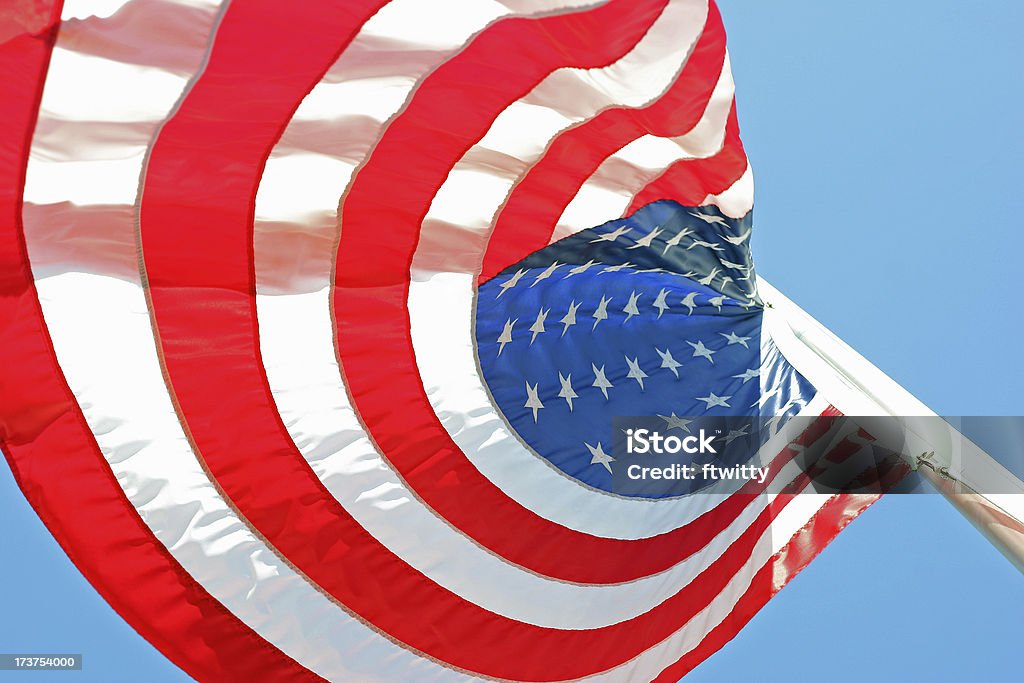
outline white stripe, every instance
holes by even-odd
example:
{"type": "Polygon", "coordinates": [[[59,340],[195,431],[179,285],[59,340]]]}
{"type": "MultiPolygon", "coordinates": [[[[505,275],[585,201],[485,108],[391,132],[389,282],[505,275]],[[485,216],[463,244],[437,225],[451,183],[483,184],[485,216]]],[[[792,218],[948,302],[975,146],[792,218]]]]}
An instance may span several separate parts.
{"type": "Polygon", "coordinates": [[[267,162],[256,198],[257,225],[261,232],[268,228],[267,223],[276,222],[302,229],[311,221],[325,221],[334,229],[339,189],[347,183],[355,166],[354,161],[329,155],[304,152],[271,157],[267,162]]]}
{"type": "Polygon", "coordinates": [[[716,195],[708,195],[700,204],[705,205],[715,205],[726,215],[733,218],[742,218],[753,209],[754,187],[754,181],[752,169],[748,162],[746,169],[739,179],[724,191],[716,195]]]}
{"type": "Polygon", "coordinates": [[[85,55],[61,48],[59,40],[53,52],[42,99],[38,123],[40,132],[38,145],[34,140],[27,172],[33,181],[25,184],[25,202],[42,205],[69,202],[81,206],[92,205],[133,204],[137,191],[137,185],[149,138],[158,123],[175,103],[186,83],[186,78],[158,69],[127,64],[101,57],[85,55]],[[93,145],[80,145],[74,135],[88,130],[93,145]],[[124,122],[133,124],[126,136],[124,122]]]}
{"type": "Polygon", "coordinates": [[[109,160],[67,161],[55,162],[42,160],[38,155],[32,154],[27,172],[32,178],[32,183],[26,183],[24,198],[26,202],[42,205],[70,202],[78,206],[124,204],[131,204],[136,197],[138,180],[145,154],[144,147],[124,159],[109,160]]]}
{"type": "Polygon", "coordinates": [[[119,122],[162,121],[164,113],[170,110],[186,83],[186,77],[156,68],[132,65],[97,56],[88,55],[61,48],[59,39],[52,53],[46,88],[39,107],[42,115],[73,121],[119,122]]]}
{"type": "Polygon", "coordinates": [[[76,19],[83,19],[94,16],[98,18],[108,18],[121,9],[124,5],[129,4],[130,0],[68,0],[62,8],[61,20],[65,22],[76,19]]]}
{"type": "MultiPolygon", "coordinates": [[[[425,59],[409,56],[404,57],[409,63],[400,65],[413,72],[409,75],[383,75],[336,82],[324,81],[317,84],[304,99],[297,110],[284,136],[284,142],[291,138],[300,138],[301,124],[305,121],[339,123],[344,124],[349,118],[366,117],[378,123],[384,122],[402,107],[416,79],[416,74],[422,72],[425,59]]],[[[346,57],[353,53],[346,51],[342,58],[331,70],[328,77],[343,77],[339,65],[347,63],[346,57]]],[[[437,51],[431,55],[438,64],[447,53],[437,51]]],[[[374,141],[360,137],[357,141],[369,146],[374,141]]],[[[271,156],[279,154],[283,145],[278,145],[271,156]]],[[[361,47],[356,43],[355,51],[361,47]]],[[[357,151],[355,161],[360,156],[357,151]]]]}
{"type": "MultiPolygon", "coordinates": [[[[139,6],[145,0],[68,0],[63,4],[61,18],[62,22],[72,22],[76,20],[93,18],[102,19],[110,18],[127,6],[139,6]]],[[[220,4],[215,0],[167,0],[176,5],[184,7],[209,8],[217,8],[220,4]]]]}

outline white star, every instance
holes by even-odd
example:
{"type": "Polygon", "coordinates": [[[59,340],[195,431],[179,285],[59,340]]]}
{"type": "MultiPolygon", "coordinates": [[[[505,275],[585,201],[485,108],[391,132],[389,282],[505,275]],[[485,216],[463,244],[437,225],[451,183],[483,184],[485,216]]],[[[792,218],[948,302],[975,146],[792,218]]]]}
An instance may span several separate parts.
{"type": "Polygon", "coordinates": [[[678,368],[683,366],[673,358],[669,349],[663,352],[660,349],[654,348],[662,360],[661,368],[666,368],[672,371],[677,379],[679,376],[678,368]]]}
{"type": "Polygon", "coordinates": [[[666,242],[666,245],[663,251],[663,255],[666,254],[670,247],[678,246],[684,238],[694,233],[694,231],[689,228],[685,228],[666,242]]]}
{"type": "Polygon", "coordinates": [[[605,453],[600,442],[595,447],[585,442],[585,445],[592,455],[591,464],[598,464],[604,466],[609,473],[612,473],[611,464],[616,459],[605,453]]]}
{"type": "Polygon", "coordinates": [[[725,295],[722,295],[710,298],[709,297],[708,303],[716,307],[720,312],[724,303],[724,302],[727,297],[725,295]]]}
{"type": "Polygon", "coordinates": [[[730,227],[728,222],[719,216],[709,215],[699,212],[690,211],[689,214],[701,220],[710,225],[718,225],[725,228],[729,228],[730,227]]]}
{"type": "Polygon", "coordinates": [[[634,290],[631,294],[627,303],[623,310],[624,313],[628,313],[624,322],[628,322],[628,320],[637,315],[639,315],[639,311],[637,307],[637,302],[640,295],[634,290]]]}
{"type": "Polygon", "coordinates": [[[730,430],[725,438],[725,444],[728,445],[734,440],[742,436],[748,436],[749,434],[747,430],[748,425],[744,425],[738,430],[730,430]]]}
{"type": "Polygon", "coordinates": [[[566,332],[570,326],[577,324],[576,317],[576,313],[581,304],[576,303],[574,299],[573,299],[566,314],[559,322],[563,324],[562,337],[566,332]]]}
{"type": "Polygon", "coordinates": [[[688,308],[688,315],[692,315],[696,305],[695,303],[695,299],[699,292],[689,292],[680,303],[688,308]]]}
{"type": "Polygon", "coordinates": [[[500,356],[506,344],[512,341],[512,330],[518,319],[513,320],[509,318],[505,324],[502,332],[496,341],[499,343],[499,350],[497,355],[500,356]]]}
{"type": "Polygon", "coordinates": [[[791,398],[779,412],[784,415],[794,408],[798,409],[803,408],[806,404],[806,402],[798,398],[791,398]]]}
{"type": "Polygon", "coordinates": [[[626,263],[605,267],[599,274],[618,272],[626,268],[635,267],[631,262],[626,262],[626,263]]]}
{"type": "Polygon", "coordinates": [[[750,348],[747,343],[751,338],[737,335],[735,332],[725,333],[718,332],[721,336],[725,337],[728,341],[727,345],[740,344],[746,348],[750,348]]]}
{"type": "Polygon", "coordinates": [[[571,384],[571,374],[565,377],[559,372],[559,380],[561,387],[558,397],[564,398],[567,402],[571,412],[573,409],[572,400],[578,397],[571,384]]]}
{"type": "Polygon", "coordinates": [[[720,271],[722,269],[715,267],[707,276],[698,280],[699,283],[706,286],[710,285],[720,271]]]}
{"type": "Polygon", "coordinates": [[[738,246],[748,239],[751,233],[751,229],[738,236],[734,237],[727,235],[722,235],[723,239],[732,244],[738,246]]]}
{"type": "Polygon", "coordinates": [[[595,330],[600,321],[608,319],[607,306],[613,298],[606,298],[602,295],[600,302],[593,315],[595,322],[591,331],[595,330]]]}
{"type": "Polygon", "coordinates": [[[501,290],[496,298],[500,298],[507,290],[515,286],[528,271],[527,269],[519,269],[511,278],[500,285],[501,290]]]}
{"type": "Polygon", "coordinates": [[[526,382],[526,388],[528,396],[526,403],[524,405],[525,408],[532,408],[535,424],[538,420],[538,410],[544,408],[544,406],[538,395],[538,384],[534,384],[532,388],[528,382],[526,382]]]}
{"type": "Polygon", "coordinates": [[[705,402],[707,404],[706,411],[715,406],[730,407],[727,401],[732,397],[730,396],[716,396],[713,392],[709,392],[709,396],[705,397],[697,397],[697,400],[705,402]]]}
{"type": "Polygon", "coordinates": [[[567,279],[573,275],[580,274],[584,272],[592,266],[598,263],[592,259],[587,262],[587,263],[579,265],[569,270],[569,272],[562,279],[567,279]]]}
{"type": "Polygon", "coordinates": [[[760,373],[760,369],[747,369],[741,374],[735,375],[731,377],[735,378],[742,379],[744,384],[751,379],[759,377],[760,373]]]}
{"type": "Polygon", "coordinates": [[[595,375],[595,379],[592,386],[601,389],[602,392],[607,401],[608,397],[608,393],[607,389],[612,388],[613,384],[606,378],[605,371],[605,367],[603,364],[599,370],[596,365],[592,363],[592,369],[595,375]]]}
{"type": "Polygon", "coordinates": [[[546,310],[542,309],[538,311],[538,314],[536,319],[529,329],[533,333],[530,343],[531,347],[538,334],[546,331],[544,324],[547,316],[550,312],[550,308],[546,310]]]}
{"type": "Polygon", "coordinates": [[[626,376],[627,378],[631,378],[636,380],[640,386],[641,390],[644,390],[643,379],[649,376],[639,367],[637,358],[630,360],[627,355],[625,359],[630,369],[626,376]]]}
{"type": "Polygon", "coordinates": [[[664,231],[659,227],[655,227],[652,231],[642,238],[636,241],[635,245],[628,247],[628,250],[636,249],[642,247],[650,247],[654,239],[664,231]]]}
{"type": "Polygon", "coordinates": [[[699,246],[717,252],[725,250],[722,246],[715,243],[708,242],[700,240],[693,240],[691,244],[687,249],[687,251],[691,250],[695,247],[699,246]]]}
{"type": "Polygon", "coordinates": [[[665,310],[669,308],[666,299],[669,290],[663,288],[660,291],[652,305],[655,308],[659,310],[658,319],[660,319],[665,310]]]}
{"type": "Polygon", "coordinates": [[[599,235],[589,243],[594,243],[602,241],[615,241],[619,237],[629,232],[630,228],[627,226],[621,226],[614,231],[599,235]]]}
{"type": "Polygon", "coordinates": [[[666,431],[670,431],[671,429],[678,428],[688,433],[690,432],[688,425],[693,420],[686,419],[678,417],[673,411],[670,416],[659,415],[660,418],[666,421],[666,431]]]}
{"type": "Polygon", "coordinates": [[[694,350],[693,357],[705,357],[710,363],[714,364],[712,356],[717,351],[710,350],[700,340],[696,343],[688,341],[687,342],[694,350]]]}
{"type": "Polygon", "coordinates": [[[765,405],[769,401],[778,393],[781,387],[777,386],[775,388],[768,392],[761,395],[759,399],[752,404],[751,403],[751,407],[756,407],[762,410],[765,405]]]}
{"type": "Polygon", "coordinates": [[[534,287],[537,284],[541,281],[546,279],[550,277],[554,272],[561,265],[557,260],[553,263],[535,278],[532,284],[531,282],[530,288],[534,287]]]}
{"type": "Polygon", "coordinates": [[[729,261],[724,259],[720,259],[720,262],[727,267],[731,269],[739,271],[745,273],[751,270],[753,267],[746,266],[729,261]]]}
{"type": "MultiPolygon", "coordinates": [[[[719,289],[724,291],[725,287],[730,284],[734,284],[733,278],[725,274],[723,274],[720,280],[720,285],[719,289]]],[[[739,289],[738,285],[735,289],[739,289]]]]}

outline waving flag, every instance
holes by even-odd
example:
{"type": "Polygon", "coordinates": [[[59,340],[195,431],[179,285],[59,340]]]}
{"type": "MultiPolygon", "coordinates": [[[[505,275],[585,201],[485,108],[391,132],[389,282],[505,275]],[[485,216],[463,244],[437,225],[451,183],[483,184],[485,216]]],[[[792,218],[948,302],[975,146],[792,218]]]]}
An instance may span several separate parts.
{"type": "Polygon", "coordinates": [[[750,252],[752,177],[739,137],[724,30],[715,4],[707,0],[345,0],[287,3],[264,0],[18,0],[0,11],[0,442],[24,494],[81,571],[132,627],[198,680],[676,680],[722,646],[876,495],[773,494],[644,498],[614,492],[609,419],[627,412],[663,415],[669,427],[685,415],[821,416],[805,431],[781,429],[765,447],[781,458],[820,438],[839,412],[787,349],[798,347],[754,273],[750,252]]]}

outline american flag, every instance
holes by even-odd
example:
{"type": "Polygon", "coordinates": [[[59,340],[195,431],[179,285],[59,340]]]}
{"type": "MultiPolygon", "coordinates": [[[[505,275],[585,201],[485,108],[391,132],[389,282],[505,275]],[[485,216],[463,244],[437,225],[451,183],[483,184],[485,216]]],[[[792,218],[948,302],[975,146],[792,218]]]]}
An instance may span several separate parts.
{"type": "Polygon", "coordinates": [[[821,416],[813,428],[769,441],[781,457],[821,437],[838,412],[783,352],[749,253],[753,180],[739,137],[724,28],[711,0],[309,0],[291,3],[266,0],[17,0],[0,12],[0,444],[25,495],[80,570],[134,628],[197,680],[450,681],[676,680],[720,648],[876,495],[799,495],[632,497],[614,493],[609,419],[623,413],[661,414],[669,428],[684,415],[821,416]]]}

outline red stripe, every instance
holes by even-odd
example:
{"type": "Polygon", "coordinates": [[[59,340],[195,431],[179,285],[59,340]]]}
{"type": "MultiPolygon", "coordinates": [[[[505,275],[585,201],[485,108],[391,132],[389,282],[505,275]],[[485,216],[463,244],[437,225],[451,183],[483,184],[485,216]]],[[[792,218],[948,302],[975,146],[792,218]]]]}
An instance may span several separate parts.
{"type": "Polygon", "coordinates": [[[754,577],[750,585],[726,619],[710,631],[700,645],[664,671],[655,679],[655,683],[673,683],[680,680],[695,667],[719,650],[737,634],[769,600],[805,567],[854,519],[880,497],[876,495],[861,495],[841,494],[833,497],[815,515],[754,577]]]}
{"type": "Polygon", "coordinates": [[[833,406],[830,406],[824,410],[822,414],[828,416],[843,416],[843,413],[833,406]]]}
{"type": "Polygon", "coordinates": [[[834,449],[827,459],[834,463],[841,463],[856,453],[862,448],[861,444],[852,441],[848,438],[844,438],[836,449],[834,449]]]}
{"type": "Polygon", "coordinates": [[[597,169],[606,158],[634,140],[647,134],[665,137],[678,136],[690,131],[703,115],[724,66],[726,37],[717,6],[712,1],[704,31],[682,71],[667,92],[652,104],[642,109],[610,109],[559,135],[542,157],[514,187],[499,215],[488,243],[479,279],[483,283],[505,268],[548,244],[558,219],[582,185],[597,169]]]}
{"type": "MultiPolygon", "coordinates": [[[[407,306],[409,267],[416,246],[420,224],[450,169],[487,130],[496,116],[575,52],[601,51],[593,66],[614,60],[613,48],[626,49],[621,36],[639,33],[642,8],[650,20],[662,5],[649,3],[624,10],[615,2],[606,7],[610,13],[618,13],[610,40],[596,37],[609,25],[591,26],[574,18],[560,30],[562,45],[551,42],[552,33],[521,39],[519,27],[532,25],[522,20],[504,22],[504,29],[488,33],[425,80],[407,109],[394,121],[351,186],[344,205],[333,301],[336,321],[338,354],[355,407],[385,457],[428,505],[474,540],[513,562],[547,576],[583,583],[619,583],[661,572],[697,550],[729,523],[745,502],[736,501],[677,531],[641,541],[598,538],[559,526],[522,507],[478,471],[454,443],[435,415],[423,388],[411,342],[407,306]],[[452,107],[452,93],[473,93],[472,106],[452,107]],[[524,55],[513,73],[507,73],[509,52],[524,55]],[[381,225],[387,225],[386,239],[381,236],[381,225]],[[513,538],[505,530],[517,529],[513,538]]],[[[561,18],[543,20],[557,26],[561,18]]]]}
{"type": "Polygon", "coordinates": [[[747,168],[747,159],[740,139],[738,122],[734,99],[727,123],[723,149],[713,156],[703,159],[682,160],[673,164],[634,197],[627,211],[627,215],[652,202],[661,199],[672,199],[688,207],[702,204],[707,196],[724,192],[740,178],[747,168]]]}
{"type": "Polygon", "coordinates": [[[19,486],[56,540],[91,584],[132,627],[191,676],[199,680],[246,681],[320,680],[251,631],[192,579],[147,528],[122,491],[100,451],[59,368],[40,309],[24,243],[21,216],[26,164],[43,81],[57,29],[61,5],[21,2],[0,23],[0,161],[0,443],[19,486]]]}
{"type": "MultiPolygon", "coordinates": [[[[330,14],[304,4],[302,10],[249,3],[232,6],[224,17],[206,71],[162,133],[150,158],[142,210],[142,244],[151,285],[151,301],[169,379],[195,444],[218,481],[246,518],[299,569],[317,584],[376,627],[411,646],[459,667],[518,680],[549,680],[583,676],[615,666],[671,633],[714,595],[742,562],[778,510],[766,510],[699,579],[647,615],[602,629],[575,631],[545,629],[505,619],[464,601],[409,568],[358,526],[323,488],[291,442],[273,407],[261,366],[256,335],[251,257],[252,201],[263,162],[295,106],[333,60],[332,46],[314,36],[351,37],[355,25],[324,26],[330,14]],[[273,34],[275,54],[254,53],[243,46],[268,39],[273,34]],[[262,78],[241,80],[231,77],[242,71],[260,73],[262,78]],[[230,117],[239,103],[247,103],[244,117],[230,117]],[[589,657],[563,657],[566,651],[591,651],[589,657]],[[290,56],[283,64],[279,52],[290,56]]],[[[531,22],[512,20],[495,26],[475,52],[465,65],[471,72],[507,51],[489,53],[512,39],[525,54],[545,52],[564,60],[564,50],[544,47],[572,45],[625,49],[627,40],[601,41],[600,26],[611,26],[620,36],[624,18],[636,15],[636,3],[615,2],[571,19],[557,17],[531,22]]]]}

